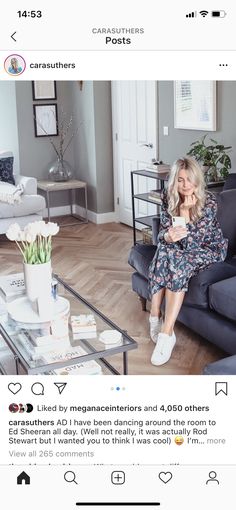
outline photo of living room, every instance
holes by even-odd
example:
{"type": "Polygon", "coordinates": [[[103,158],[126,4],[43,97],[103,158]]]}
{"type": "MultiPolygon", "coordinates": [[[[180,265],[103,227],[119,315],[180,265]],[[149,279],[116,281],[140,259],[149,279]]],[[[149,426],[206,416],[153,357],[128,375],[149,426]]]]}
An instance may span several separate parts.
{"type": "Polygon", "coordinates": [[[91,374],[167,375],[236,374],[236,169],[236,82],[230,81],[184,81],[56,81],[1,81],[0,86],[0,257],[1,261],[0,282],[0,370],[2,374],[53,374],[68,375],[91,374]],[[211,193],[218,207],[217,216],[223,237],[228,240],[227,257],[202,269],[191,278],[175,324],[176,341],[168,361],[158,366],[151,362],[155,345],[150,337],[150,292],[149,269],[157,248],[162,198],[167,185],[171,167],[176,159],[194,158],[200,165],[207,191],[211,193]],[[33,235],[28,224],[42,221],[55,223],[50,232],[42,222],[33,235]],[[49,311],[46,298],[47,286],[54,312],[49,311]],[[50,273],[40,273],[42,265],[50,273]],[[32,306],[30,302],[30,283],[32,289],[32,306]]]}

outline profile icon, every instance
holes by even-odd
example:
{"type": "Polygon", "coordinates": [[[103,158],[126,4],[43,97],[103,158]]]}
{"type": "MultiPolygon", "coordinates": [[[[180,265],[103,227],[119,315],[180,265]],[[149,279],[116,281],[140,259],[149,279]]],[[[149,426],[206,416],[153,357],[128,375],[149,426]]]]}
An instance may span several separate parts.
{"type": "Polygon", "coordinates": [[[208,484],[210,482],[216,482],[219,486],[219,480],[217,478],[217,473],[214,471],[210,471],[208,477],[209,475],[208,481],[207,479],[206,484],[208,484]]]}
{"type": "Polygon", "coordinates": [[[26,63],[24,59],[21,55],[15,54],[11,54],[13,55],[10,55],[5,59],[4,66],[5,71],[10,75],[14,76],[18,76],[24,72],[26,67],[26,63]]]}

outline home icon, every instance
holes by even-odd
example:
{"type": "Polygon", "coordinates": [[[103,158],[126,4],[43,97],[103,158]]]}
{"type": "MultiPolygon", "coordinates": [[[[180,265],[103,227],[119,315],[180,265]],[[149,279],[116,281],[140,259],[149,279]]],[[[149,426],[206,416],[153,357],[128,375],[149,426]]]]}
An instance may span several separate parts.
{"type": "Polygon", "coordinates": [[[17,478],[17,485],[23,485],[21,484],[29,485],[30,483],[30,477],[27,473],[23,471],[23,472],[18,475],[17,478]]]}

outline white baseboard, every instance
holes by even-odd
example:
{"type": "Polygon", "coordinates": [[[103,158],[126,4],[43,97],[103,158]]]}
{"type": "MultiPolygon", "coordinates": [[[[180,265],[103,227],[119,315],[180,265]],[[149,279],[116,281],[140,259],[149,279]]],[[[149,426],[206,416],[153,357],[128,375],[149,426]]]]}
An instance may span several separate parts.
{"type": "MultiPolygon", "coordinates": [[[[71,210],[69,205],[67,206],[50,207],[50,216],[53,217],[66,215],[70,214],[71,210]]],[[[48,211],[46,207],[43,212],[43,218],[47,220],[48,216],[48,211]]]]}
{"type": "MultiPolygon", "coordinates": [[[[98,214],[93,211],[88,210],[88,220],[93,223],[98,224],[102,224],[114,222],[117,222],[117,216],[115,212],[102,213],[98,214]]],[[[55,207],[50,208],[50,214],[51,218],[54,217],[59,216],[68,215],[72,212],[69,205],[65,206],[61,206],[55,207]]],[[[77,214],[82,217],[85,218],[86,214],[85,208],[82,207],[74,203],[73,208],[73,213],[77,214]]],[[[43,217],[47,219],[47,210],[46,208],[43,212],[43,217]]]]}

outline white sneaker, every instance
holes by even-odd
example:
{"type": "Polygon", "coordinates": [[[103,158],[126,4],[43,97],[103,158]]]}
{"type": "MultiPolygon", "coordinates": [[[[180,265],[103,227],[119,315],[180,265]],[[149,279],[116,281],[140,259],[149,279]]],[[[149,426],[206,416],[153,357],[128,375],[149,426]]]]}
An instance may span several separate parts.
{"type": "Polygon", "coordinates": [[[168,335],[165,333],[159,333],[156,346],[154,350],[151,358],[151,362],[152,364],[157,366],[165,364],[170,359],[172,352],[173,349],[176,342],[176,337],[174,332],[173,331],[172,335],[168,335]]]}
{"type": "Polygon", "coordinates": [[[149,318],[150,330],[150,336],[153,342],[156,343],[157,341],[158,335],[161,331],[161,326],[162,328],[163,321],[162,317],[152,316],[150,314],[149,318]]]}

